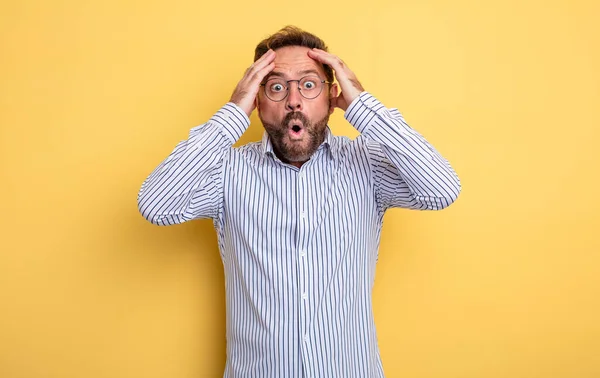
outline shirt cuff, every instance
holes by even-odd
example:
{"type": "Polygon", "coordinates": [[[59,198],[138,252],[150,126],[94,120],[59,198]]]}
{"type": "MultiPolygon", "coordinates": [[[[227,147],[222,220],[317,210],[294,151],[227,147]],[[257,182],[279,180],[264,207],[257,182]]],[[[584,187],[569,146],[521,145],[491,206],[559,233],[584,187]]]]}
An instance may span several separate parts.
{"type": "Polygon", "coordinates": [[[232,102],[228,102],[211,117],[211,121],[215,122],[221,126],[224,134],[228,136],[232,144],[238,141],[238,140],[250,125],[250,120],[246,113],[237,105],[232,102]]]}
{"type": "Polygon", "coordinates": [[[362,134],[370,123],[375,113],[386,107],[369,93],[364,91],[351,102],[344,115],[345,119],[350,123],[362,134]]]}

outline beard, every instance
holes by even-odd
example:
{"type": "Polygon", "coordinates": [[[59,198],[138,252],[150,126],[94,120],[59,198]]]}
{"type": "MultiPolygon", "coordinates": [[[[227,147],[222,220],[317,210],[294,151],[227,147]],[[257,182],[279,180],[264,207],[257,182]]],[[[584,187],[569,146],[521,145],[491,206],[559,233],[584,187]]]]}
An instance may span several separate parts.
{"type": "Polygon", "coordinates": [[[279,124],[274,124],[266,122],[261,118],[264,127],[272,141],[276,155],[283,161],[287,163],[300,162],[305,162],[309,160],[313,154],[324,141],[326,133],[326,128],[329,118],[329,114],[317,121],[313,123],[301,112],[289,112],[279,124]],[[300,121],[304,130],[301,140],[292,140],[289,135],[291,126],[290,121],[300,121]]]}

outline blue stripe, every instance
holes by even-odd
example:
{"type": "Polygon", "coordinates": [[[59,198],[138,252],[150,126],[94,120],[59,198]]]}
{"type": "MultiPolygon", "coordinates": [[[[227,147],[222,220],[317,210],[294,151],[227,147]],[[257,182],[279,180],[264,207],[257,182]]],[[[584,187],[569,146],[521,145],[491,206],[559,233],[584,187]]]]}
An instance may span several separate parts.
{"type": "Polygon", "coordinates": [[[383,367],[378,347],[372,307],[372,295],[383,217],[387,208],[398,207],[422,210],[440,210],[452,204],[461,192],[460,181],[449,163],[417,132],[408,126],[397,109],[388,109],[367,92],[363,92],[348,108],[344,117],[362,133],[358,138],[333,137],[328,130],[325,142],[300,169],[284,164],[272,154],[272,146],[266,134],[262,141],[237,148],[231,147],[249,126],[248,116],[235,104],[227,103],[206,123],[192,129],[187,140],[180,142],[173,151],[149,176],[143,184],[138,195],[138,208],[145,218],[156,225],[171,225],[199,218],[213,218],[225,271],[227,318],[227,358],[224,377],[384,377],[383,367]]]}

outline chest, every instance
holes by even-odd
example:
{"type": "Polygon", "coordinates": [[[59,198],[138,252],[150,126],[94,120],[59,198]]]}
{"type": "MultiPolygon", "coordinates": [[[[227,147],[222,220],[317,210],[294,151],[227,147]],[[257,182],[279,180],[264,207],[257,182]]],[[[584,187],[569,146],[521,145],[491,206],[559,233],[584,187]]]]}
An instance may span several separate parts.
{"type": "Polygon", "coordinates": [[[369,172],[367,168],[341,160],[323,159],[317,162],[308,162],[299,169],[279,163],[270,162],[258,164],[239,159],[234,166],[225,176],[224,185],[223,224],[231,232],[242,238],[247,239],[254,249],[270,248],[274,245],[286,245],[290,248],[294,248],[303,241],[325,240],[335,234],[338,241],[351,237],[353,231],[368,227],[374,224],[378,215],[369,172]]]}

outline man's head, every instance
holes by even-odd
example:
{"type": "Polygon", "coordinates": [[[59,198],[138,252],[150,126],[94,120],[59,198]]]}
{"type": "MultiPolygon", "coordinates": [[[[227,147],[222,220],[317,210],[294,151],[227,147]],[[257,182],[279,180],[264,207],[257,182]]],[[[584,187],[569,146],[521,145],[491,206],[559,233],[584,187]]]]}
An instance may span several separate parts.
{"type": "Polygon", "coordinates": [[[276,54],[274,70],[264,79],[256,101],[258,114],[267,132],[270,136],[276,152],[282,160],[292,163],[301,163],[308,160],[324,140],[328,119],[334,108],[331,105],[331,98],[337,96],[337,86],[332,84],[334,77],[331,67],[324,65],[309,57],[307,53],[310,49],[315,48],[327,51],[327,46],[320,38],[294,27],[288,26],[262,41],[256,46],[254,62],[270,49],[274,50],[276,54]]]}

